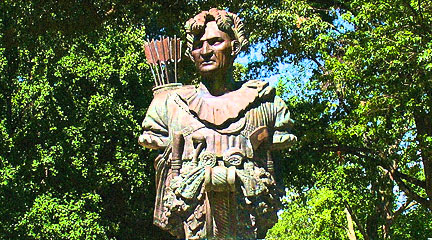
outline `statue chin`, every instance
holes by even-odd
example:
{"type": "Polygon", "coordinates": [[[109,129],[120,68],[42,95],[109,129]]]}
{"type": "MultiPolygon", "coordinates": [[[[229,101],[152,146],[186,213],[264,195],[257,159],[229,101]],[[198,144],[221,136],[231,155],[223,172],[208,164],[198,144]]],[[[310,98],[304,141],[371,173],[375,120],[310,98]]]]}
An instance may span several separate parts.
{"type": "Polygon", "coordinates": [[[226,75],[227,69],[225,69],[215,66],[205,66],[199,68],[199,73],[203,78],[212,79],[215,81],[218,80],[223,80],[217,77],[226,75]]]}

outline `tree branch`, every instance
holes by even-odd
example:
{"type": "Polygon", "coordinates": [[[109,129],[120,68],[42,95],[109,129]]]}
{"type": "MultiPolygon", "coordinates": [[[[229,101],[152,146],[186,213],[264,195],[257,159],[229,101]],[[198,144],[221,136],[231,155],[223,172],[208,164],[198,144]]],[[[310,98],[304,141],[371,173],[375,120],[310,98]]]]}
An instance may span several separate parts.
{"type": "Polygon", "coordinates": [[[314,57],[310,56],[309,58],[314,62],[316,63],[318,67],[323,73],[323,75],[328,75],[328,72],[326,71],[324,66],[314,57]]]}
{"type": "MultiPolygon", "coordinates": [[[[342,151],[343,153],[354,154],[354,155],[360,152],[367,153],[372,153],[374,152],[370,149],[362,147],[352,147],[344,145],[339,145],[335,146],[326,146],[322,148],[326,150],[337,151],[342,151]]],[[[362,157],[366,157],[365,155],[361,155],[362,157]]]]}
{"type": "Polygon", "coordinates": [[[432,210],[432,206],[431,201],[427,199],[422,197],[416,193],[412,190],[410,188],[405,182],[400,179],[400,177],[391,170],[389,171],[381,166],[381,168],[385,171],[387,171],[391,174],[388,174],[391,180],[395,181],[398,185],[404,192],[407,196],[414,200],[423,206],[431,210],[432,210]]]}
{"type": "MultiPolygon", "coordinates": [[[[381,164],[380,166],[382,170],[391,174],[388,174],[391,180],[395,181],[405,194],[409,197],[425,207],[432,210],[432,201],[422,197],[413,191],[402,179],[404,179],[409,182],[417,186],[425,188],[427,184],[422,181],[415,178],[411,177],[396,170],[396,166],[383,167],[381,164]]],[[[365,148],[357,148],[346,146],[330,146],[323,149],[326,149],[336,151],[340,151],[358,156],[359,157],[374,160],[376,159],[361,153],[372,153],[372,150],[365,148]]]]}
{"type": "Polygon", "coordinates": [[[406,174],[399,172],[396,168],[394,171],[397,176],[417,186],[422,188],[426,188],[426,184],[425,181],[420,180],[416,178],[410,176],[406,174]]]}
{"type": "Polygon", "coordinates": [[[393,221],[398,217],[406,210],[416,205],[417,205],[417,203],[411,200],[407,200],[404,204],[399,207],[394,213],[392,217],[392,221],[393,221]]]}

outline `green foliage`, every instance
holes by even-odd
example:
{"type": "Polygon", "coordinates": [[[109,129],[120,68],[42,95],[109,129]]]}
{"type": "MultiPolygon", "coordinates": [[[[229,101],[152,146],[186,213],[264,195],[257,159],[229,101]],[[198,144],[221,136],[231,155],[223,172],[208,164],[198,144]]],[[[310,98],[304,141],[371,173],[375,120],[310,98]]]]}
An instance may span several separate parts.
{"type": "MultiPolygon", "coordinates": [[[[46,32],[23,23],[30,20],[50,4],[18,3],[2,3],[2,9],[10,12],[2,17],[2,48],[0,61],[2,90],[1,125],[2,140],[0,146],[1,170],[0,200],[2,207],[0,213],[0,239],[101,239],[119,236],[130,238],[137,235],[144,239],[148,238],[141,226],[151,226],[154,194],[152,164],[149,152],[140,150],[135,141],[141,130],[139,124],[151,99],[151,78],[145,63],[142,45],[145,28],[126,24],[113,26],[110,22],[100,23],[92,29],[81,29],[79,24],[73,29],[63,29],[63,23],[49,25],[45,19],[46,32]],[[22,16],[23,7],[29,14],[22,16]],[[28,35],[26,31],[33,31],[34,35],[28,35]]],[[[61,6],[49,13],[55,19],[63,10],[61,6]]],[[[73,20],[81,9],[66,14],[73,20]]]]}
{"type": "MultiPolygon", "coordinates": [[[[293,149],[277,156],[280,160],[276,169],[285,186],[291,189],[281,221],[269,232],[269,238],[306,239],[347,239],[347,221],[345,209],[351,208],[356,239],[417,239],[432,237],[431,216],[432,197],[431,140],[432,14],[431,1],[303,1],[166,1],[147,3],[140,1],[66,1],[56,2],[36,1],[1,1],[0,6],[0,211],[0,239],[149,239],[170,237],[152,225],[153,203],[155,194],[153,160],[157,153],[140,149],[136,140],[141,131],[140,123],[152,98],[152,79],[142,51],[143,39],[164,35],[184,35],[183,23],[197,12],[214,7],[226,8],[239,14],[245,21],[253,47],[262,46],[263,60],[235,68],[236,80],[269,74],[280,63],[313,64],[312,75],[306,83],[303,78],[283,79],[277,93],[285,97],[295,120],[294,132],[299,138],[293,149]]],[[[186,59],[181,64],[181,80],[187,83],[196,77],[191,62],[186,59]]]]}
{"type": "MultiPolygon", "coordinates": [[[[370,239],[409,239],[426,238],[432,236],[428,222],[417,222],[412,220],[414,215],[427,219],[431,217],[432,204],[432,176],[430,144],[432,116],[430,110],[432,95],[430,91],[432,73],[427,60],[430,56],[432,11],[430,1],[358,1],[287,1],[270,12],[263,25],[274,24],[282,31],[266,32],[270,39],[260,34],[264,29],[256,29],[256,40],[268,42],[263,50],[268,57],[258,65],[270,65],[275,61],[291,60],[298,63],[309,61],[315,64],[312,75],[307,84],[303,84],[300,95],[292,96],[290,87],[279,93],[286,96],[296,121],[294,130],[299,139],[294,151],[286,153],[287,161],[282,168],[289,170],[288,179],[304,199],[323,189],[332,189],[343,206],[352,208],[352,215],[358,220],[354,226],[357,232],[357,238],[370,239]],[[344,19],[344,24],[340,24],[340,18],[344,19]],[[304,188],[313,190],[304,192],[304,188]]],[[[279,226],[294,222],[302,223],[303,219],[294,215],[284,215],[279,226]]],[[[309,209],[312,203],[307,201],[297,208],[309,209]]],[[[314,234],[314,227],[308,226],[303,232],[314,234]]],[[[299,83],[304,79],[293,79],[299,83]]]]}
{"type": "Polygon", "coordinates": [[[285,198],[285,206],[286,206],[281,215],[283,221],[279,221],[267,234],[267,239],[305,239],[348,239],[346,233],[346,220],[343,206],[340,202],[336,192],[325,188],[310,190],[306,196],[302,197],[300,195],[294,194],[285,198]]]}
{"type": "Polygon", "coordinates": [[[77,200],[73,199],[68,199],[67,195],[62,198],[56,198],[49,195],[40,195],[34,200],[34,204],[17,225],[17,228],[22,228],[26,235],[34,239],[107,239],[104,227],[100,223],[100,207],[97,205],[101,203],[100,196],[87,194],[77,200]]]}
{"type": "Polygon", "coordinates": [[[430,213],[423,208],[415,208],[404,216],[403,215],[403,219],[401,219],[395,223],[394,230],[394,239],[408,240],[411,239],[420,239],[426,236],[430,236],[432,231],[432,217],[430,213]]]}
{"type": "Polygon", "coordinates": [[[243,65],[242,65],[238,63],[234,63],[233,77],[235,81],[246,81],[246,76],[248,72],[248,68],[243,65]]]}

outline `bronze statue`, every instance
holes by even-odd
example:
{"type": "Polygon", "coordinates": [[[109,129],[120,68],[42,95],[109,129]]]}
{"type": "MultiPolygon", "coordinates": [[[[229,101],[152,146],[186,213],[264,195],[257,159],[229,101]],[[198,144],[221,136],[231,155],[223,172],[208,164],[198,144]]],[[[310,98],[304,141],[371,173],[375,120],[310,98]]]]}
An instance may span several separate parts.
{"type": "MultiPolygon", "coordinates": [[[[274,178],[273,161],[271,157],[272,150],[288,147],[297,138],[290,133],[290,114],[284,102],[275,95],[275,89],[264,82],[255,80],[240,83],[233,80],[233,60],[248,43],[243,30],[243,24],[237,15],[223,10],[211,9],[203,12],[186,22],[187,42],[187,53],[194,62],[201,77],[201,83],[197,86],[183,86],[177,83],[167,84],[155,88],[154,97],[142,125],[145,132],[139,137],[139,143],[144,147],[161,150],[161,154],[155,159],[157,192],[154,215],[154,223],[179,238],[194,239],[255,239],[266,232],[277,220],[276,213],[280,206],[279,197],[274,178]]],[[[167,67],[162,67],[158,71],[170,75],[167,67]]]]}

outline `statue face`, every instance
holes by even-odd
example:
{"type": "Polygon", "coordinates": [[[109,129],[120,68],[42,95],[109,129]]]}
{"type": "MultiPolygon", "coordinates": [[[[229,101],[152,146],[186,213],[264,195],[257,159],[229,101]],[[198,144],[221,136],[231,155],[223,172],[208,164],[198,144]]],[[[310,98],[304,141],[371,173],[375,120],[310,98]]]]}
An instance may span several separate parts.
{"type": "Polygon", "coordinates": [[[215,74],[218,76],[225,73],[233,63],[234,58],[234,54],[232,46],[232,42],[233,42],[228,34],[220,30],[219,29],[215,21],[212,21],[207,23],[204,33],[201,35],[196,36],[191,53],[195,63],[197,69],[202,76],[209,76],[215,74]]]}

